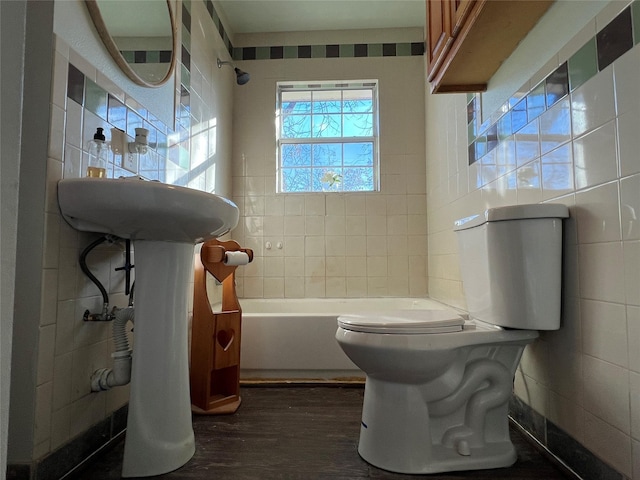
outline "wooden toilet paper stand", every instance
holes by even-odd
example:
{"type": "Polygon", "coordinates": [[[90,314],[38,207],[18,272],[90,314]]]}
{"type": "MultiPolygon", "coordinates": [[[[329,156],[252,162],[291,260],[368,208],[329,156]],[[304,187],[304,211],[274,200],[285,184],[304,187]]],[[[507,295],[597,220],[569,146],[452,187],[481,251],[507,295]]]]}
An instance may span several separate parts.
{"type": "Polygon", "coordinates": [[[235,287],[235,271],[237,266],[227,265],[227,252],[243,252],[247,254],[249,263],[253,258],[253,252],[249,249],[242,249],[236,241],[222,242],[214,239],[203,244],[200,255],[195,254],[194,271],[194,298],[191,343],[190,376],[192,411],[198,414],[230,414],[237,410],[241,402],[239,383],[240,367],[241,323],[241,310],[235,287]],[[213,312],[206,291],[206,272],[210,273],[223,285],[221,312],[213,312]]]}

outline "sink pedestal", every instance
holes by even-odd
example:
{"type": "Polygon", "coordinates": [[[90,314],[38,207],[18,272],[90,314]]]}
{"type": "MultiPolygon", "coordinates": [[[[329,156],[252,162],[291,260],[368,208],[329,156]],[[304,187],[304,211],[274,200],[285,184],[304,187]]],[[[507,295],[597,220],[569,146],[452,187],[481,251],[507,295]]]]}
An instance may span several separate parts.
{"type": "Polygon", "coordinates": [[[184,465],[195,453],[195,443],[192,424],[188,363],[188,289],[193,277],[194,244],[136,240],[134,244],[135,266],[135,334],[129,406],[122,477],[133,477],[158,475],[172,471],[184,465]]]}

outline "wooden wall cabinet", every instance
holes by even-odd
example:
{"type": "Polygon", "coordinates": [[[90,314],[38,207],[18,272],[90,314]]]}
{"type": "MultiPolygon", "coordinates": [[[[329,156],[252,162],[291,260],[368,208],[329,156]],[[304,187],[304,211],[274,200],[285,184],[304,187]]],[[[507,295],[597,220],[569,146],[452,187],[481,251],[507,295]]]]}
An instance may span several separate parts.
{"type": "Polygon", "coordinates": [[[449,3],[449,9],[451,13],[452,19],[452,36],[456,37],[464,23],[471,8],[475,2],[475,0],[447,0],[447,3],[449,3]]]}
{"type": "Polygon", "coordinates": [[[431,93],[464,92],[485,91],[489,80],[503,62],[512,52],[552,4],[554,0],[427,0],[427,36],[426,40],[427,64],[427,78],[431,85],[431,93]]]}
{"type": "Polygon", "coordinates": [[[428,76],[428,80],[431,81],[436,72],[440,70],[441,64],[450,48],[452,38],[451,17],[451,13],[446,0],[438,1],[431,1],[427,0],[427,34],[428,76]]]}

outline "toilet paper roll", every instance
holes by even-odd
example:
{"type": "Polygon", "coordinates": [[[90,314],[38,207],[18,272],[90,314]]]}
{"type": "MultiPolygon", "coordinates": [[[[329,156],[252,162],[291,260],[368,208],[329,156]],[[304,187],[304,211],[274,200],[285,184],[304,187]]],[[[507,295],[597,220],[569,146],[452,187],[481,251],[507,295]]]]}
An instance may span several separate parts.
{"type": "Polygon", "coordinates": [[[249,262],[249,257],[247,253],[239,251],[229,251],[225,253],[224,265],[233,266],[247,265],[249,262]]]}

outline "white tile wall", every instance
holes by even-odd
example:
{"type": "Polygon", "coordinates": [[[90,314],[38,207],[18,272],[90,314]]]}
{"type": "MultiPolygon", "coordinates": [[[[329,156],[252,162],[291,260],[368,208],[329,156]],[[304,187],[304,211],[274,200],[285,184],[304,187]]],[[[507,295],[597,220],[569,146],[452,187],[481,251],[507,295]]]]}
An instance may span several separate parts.
{"type": "Polygon", "coordinates": [[[633,463],[632,467],[633,473],[633,478],[640,478],[640,441],[633,439],[632,442],[632,447],[633,463]]]}
{"type": "Polygon", "coordinates": [[[623,251],[621,242],[585,244],[579,245],[579,268],[580,294],[584,298],[620,303],[624,303],[625,299],[623,251]]]}
{"type": "MultiPolygon", "coordinates": [[[[467,147],[466,95],[439,95],[426,97],[427,184],[429,240],[428,257],[429,295],[465,308],[459,276],[447,275],[448,270],[458,271],[457,249],[451,226],[452,221],[482,208],[504,204],[546,201],[567,204],[572,218],[565,222],[563,306],[561,331],[544,333],[524,354],[515,382],[515,391],[518,396],[628,478],[640,479],[640,453],[638,434],[638,375],[640,367],[640,268],[638,233],[640,150],[638,127],[640,120],[640,47],[636,46],[513,137],[515,148],[507,145],[487,161],[478,162],[468,167],[461,163],[457,151],[441,139],[457,138],[458,152],[467,147]],[[553,176],[560,164],[569,171],[570,181],[558,187],[553,176]],[[561,135],[549,136],[551,123],[561,135]],[[459,182],[463,171],[469,182],[459,182]]],[[[567,46],[559,45],[559,61],[563,62],[594,34],[595,21],[591,21],[567,46]]],[[[609,19],[629,2],[616,2],[606,15],[609,19]]]]}
{"type": "Polygon", "coordinates": [[[612,120],[598,128],[589,131],[583,136],[574,140],[573,147],[573,156],[575,164],[575,185],[578,189],[592,186],[615,179],[617,175],[616,136],[616,122],[612,120]]]}
{"type": "Polygon", "coordinates": [[[640,195],[637,194],[640,192],[640,175],[635,175],[620,179],[620,218],[622,230],[622,240],[636,240],[640,239],[640,195]]]}
{"type": "Polygon", "coordinates": [[[571,107],[572,133],[575,138],[587,132],[592,131],[614,119],[615,115],[615,96],[613,86],[613,67],[610,66],[590,79],[577,89],[571,95],[571,107]]]}
{"type": "Polygon", "coordinates": [[[573,401],[558,394],[550,390],[549,397],[549,406],[548,417],[551,421],[570,435],[579,442],[584,443],[584,409],[575,405],[573,401]]]}
{"type": "Polygon", "coordinates": [[[254,250],[257,262],[274,254],[285,255],[284,270],[270,271],[248,267],[237,271],[243,281],[242,296],[294,297],[395,296],[409,295],[422,296],[426,294],[426,255],[427,247],[425,159],[424,154],[423,66],[421,57],[389,57],[361,59],[271,60],[245,63],[252,76],[251,82],[244,86],[234,105],[234,162],[243,164],[234,169],[234,197],[243,199],[241,214],[245,229],[232,232],[233,238],[243,244],[264,246],[269,240],[274,248],[254,250]],[[313,194],[276,194],[274,134],[275,81],[337,79],[375,78],[379,80],[380,98],[381,191],[377,193],[313,194]],[[285,247],[279,251],[275,249],[276,242],[282,242],[285,247]]]}
{"type": "Polygon", "coordinates": [[[627,340],[627,326],[625,306],[621,304],[602,302],[585,299],[581,301],[583,345],[581,350],[586,354],[599,358],[623,367],[628,367],[627,340]]]}
{"type": "Polygon", "coordinates": [[[626,304],[635,305],[640,303],[640,268],[637,267],[640,265],[640,241],[628,241],[623,243],[624,273],[625,295],[626,304]]]}
{"type": "Polygon", "coordinates": [[[630,306],[630,305],[626,307],[627,318],[628,338],[629,364],[629,368],[633,371],[640,372],[640,307],[630,306]]]}
{"type": "Polygon", "coordinates": [[[600,418],[627,435],[630,433],[629,379],[628,370],[585,354],[583,361],[584,387],[584,406],[587,411],[600,418]]]}
{"type": "Polygon", "coordinates": [[[630,437],[596,416],[585,411],[585,418],[584,422],[585,430],[585,434],[584,445],[589,449],[597,454],[601,458],[605,459],[609,464],[622,473],[630,477],[632,476],[632,469],[631,465],[632,461],[631,442],[630,437]]]}
{"type": "Polygon", "coordinates": [[[640,374],[633,372],[629,372],[629,396],[631,404],[631,433],[634,438],[640,438],[640,374]]]}
{"type": "Polygon", "coordinates": [[[618,182],[614,181],[588,190],[577,192],[575,196],[578,239],[580,244],[616,241],[621,240],[620,229],[620,209],[618,201],[618,182]]]}
{"type": "Polygon", "coordinates": [[[640,151],[640,138],[637,134],[637,126],[640,122],[640,109],[628,111],[623,113],[616,119],[617,123],[617,127],[620,169],[622,176],[624,176],[640,172],[640,167],[637,161],[637,152],[640,151]]]}
{"type": "Polygon", "coordinates": [[[48,440],[50,436],[51,424],[50,406],[52,397],[52,382],[47,382],[37,387],[36,392],[35,430],[34,441],[34,445],[39,445],[48,440]]]}

